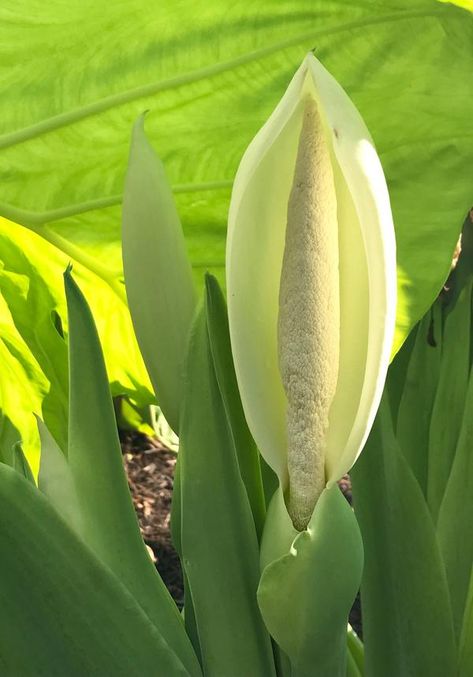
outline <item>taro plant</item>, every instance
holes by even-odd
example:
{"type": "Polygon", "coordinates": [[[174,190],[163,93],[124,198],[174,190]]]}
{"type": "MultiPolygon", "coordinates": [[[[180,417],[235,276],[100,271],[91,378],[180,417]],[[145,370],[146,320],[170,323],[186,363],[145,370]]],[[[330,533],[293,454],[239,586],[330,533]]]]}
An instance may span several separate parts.
{"type": "Polygon", "coordinates": [[[66,454],[40,419],[41,457],[37,484],[19,445],[14,447],[12,466],[0,464],[0,598],[0,663],[6,675],[180,675],[280,677],[376,677],[381,674],[469,677],[473,663],[471,551],[451,529],[457,515],[468,533],[471,501],[470,395],[464,370],[471,372],[471,276],[459,267],[459,293],[447,309],[434,307],[433,316],[442,315],[434,334],[443,345],[432,374],[425,338],[432,333],[425,319],[390,368],[384,399],[355,478],[361,523],[338,489],[337,481],[355,462],[369,434],[383,390],[394,333],[396,273],[392,216],[382,168],[365,124],[347,94],[312,55],[307,56],[277,108],[245,152],[233,188],[227,245],[227,306],[217,280],[207,275],[203,300],[196,299],[177,211],[162,166],[144,135],[143,117],[134,126],[123,204],[123,252],[126,290],[138,341],[162,408],[180,438],[172,517],[173,540],[184,570],[185,606],[181,616],[145,551],[126,483],[104,359],[90,309],[69,268],[64,275],[69,325],[69,406],[66,454]],[[463,332],[458,388],[454,386],[457,418],[445,423],[441,408],[451,395],[447,373],[456,359],[449,336],[460,325],[463,332]],[[349,610],[362,580],[365,608],[366,662],[362,643],[347,625],[349,610]],[[426,604],[434,593],[441,621],[435,633],[430,628],[426,604]],[[393,616],[384,620],[378,592],[384,583],[393,616]],[[415,430],[414,402],[425,401],[419,430],[415,430]],[[470,502],[458,503],[463,491],[470,502]]]}
{"type": "MultiPolygon", "coordinates": [[[[72,259],[76,278],[87,297],[100,333],[113,395],[129,397],[140,409],[153,400],[151,389],[133,334],[122,282],[120,219],[130,126],[144,110],[151,110],[146,123],[148,137],[163,159],[184,230],[194,279],[200,288],[205,269],[224,280],[226,222],[233,178],[245,148],[270,114],[306,53],[312,49],[357,105],[372,135],[387,178],[396,226],[398,269],[397,347],[428,308],[445,279],[464,215],[473,200],[469,161],[473,153],[471,75],[473,68],[473,14],[450,3],[433,0],[352,0],[346,3],[323,0],[265,0],[264,4],[218,0],[182,0],[176,12],[175,3],[129,0],[111,6],[109,0],[39,3],[34,0],[3,0],[0,4],[0,84],[0,333],[1,447],[8,463],[12,444],[21,436],[26,454],[36,473],[39,447],[32,409],[41,415],[62,449],[67,446],[67,361],[60,326],[67,332],[67,317],[60,274],[72,259]]],[[[471,0],[455,3],[471,7],[471,0]]]]}

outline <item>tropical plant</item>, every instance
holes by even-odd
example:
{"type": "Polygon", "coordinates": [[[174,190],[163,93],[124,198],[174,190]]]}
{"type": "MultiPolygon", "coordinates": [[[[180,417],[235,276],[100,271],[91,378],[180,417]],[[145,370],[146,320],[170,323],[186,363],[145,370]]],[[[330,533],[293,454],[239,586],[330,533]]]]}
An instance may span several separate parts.
{"type": "Polygon", "coordinates": [[[230,211],[227,250],[228,313],[217,279],[207,274],[203,302],[197,302],[178,214],[162,167],[144,133],[142,116],[134,126],[123,204],[123,242],[126,291],[143,356],[165,414],[179,432],[180,441],[172,517],[173,540],[181,558],[186,590],[182,619],[144,548],[126,483],[106,369],[91,311],[68,266],[64,277],[68,315],[69,402],[66,454],[40,418],[41,458],[37,483],[19,444],[10,452],[11,466],[0,463],[0,598],[0,662],[6,675],[156,675],[376,677],[380,674],[470,677],[473,663],[472,538],[468,539],[472,501],[471,444],[471,247],[467,235],[454,291],[445,308],[440,301],[414,331],[390,368],[384,399],[366,448],[355,470],[356,514],[341,494],[336,482],[357,459],[372,425],[386,375],[394,331],[395,281],[393,225],[383,172],[366,126],[346,93],[311,54],[297,72],[281,102],[246,151],[235,180],[230,211]],[[363,545],[367,554],[362,585],[366,650],[346,622],[363,572],[363,545]],[[428,617],[433,595],[439,610],[434,631],[428,617]],[[379,590],[386,590],[388,617],[384,617],[379,590]],[[454,402],[455,416],[444,417],[445,402],[454,402]],[[453,349],[459,335],[460,355],[453,349]]]}
{"type": "Polygon", "coordinates": [[[471,90],[473,19],[467,11],[435,0],[355,0],[346,3],[323,0],[267,0],[262,4],[201,0],[183,0],[179,5],[130,0],[112,6],[106,0],[37,3],[32,0],[4,0],[0,7],[2,81],[0,147],[0,251],[1,448],[10,462],[12,445],[21,435],[26,455],[36,471],[38,466],[37,433],[31,410],[39,411],[62,449],[67,447],[67,358],[61,334],[67,334],[67,316],[60,279],[69,259],[89,300],[98,326],[114,395],[125,394],[140,408],[153,401],[152,391],[136,345],[123,294],[120,242],[120,212],[130,126],[148,108],[147,133],[165,163],[182,221],[197,288],[202,289],[202,272],[209,269],[223,283],[225,231],[232,180],[244,150],[270,113],[307,51],[312,49],[349,94],[368,125],[384,167],[397,229],[398,273],[397,347],[425,312],[444,282],[464,215],[472,201],[469,165],[473,150],[471,132],[473,105],[471,90]]]}

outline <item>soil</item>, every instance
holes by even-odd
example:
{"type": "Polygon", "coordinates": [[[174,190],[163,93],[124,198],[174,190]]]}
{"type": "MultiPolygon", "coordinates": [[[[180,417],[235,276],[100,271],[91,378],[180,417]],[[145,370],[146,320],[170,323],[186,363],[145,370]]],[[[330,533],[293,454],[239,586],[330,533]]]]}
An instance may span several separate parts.
{"type": "MultiPolygon", "coordinates": [[[[121,433],[121,439],[125,465],[129,484],[143,539],[148,547],[158,570],[166,586],[180,609],[183,604],[183,588],[182,573],[179,558],[172,544],[170,529],[170,514],[174,471],[177,455],[163,446],[155,439],[136,433],[121,433]]],[[[362,637],[360,600],[358,595],[350,614],[350,623],[359,636],[362,637]]],[[[350,504],[352,500],[350,479],[346,475],[339,483],[342,491],[350,504]]]]}
{"type": "Polygon", "coordinates": [[[122,448],[129,485],[135,509],[139,520],[141,533],[164,583],[180,609],[183,605],[183,585],[181,568],[179,558],[172,544],[170,529],[170,514],[176,453],[165,448],[157,440],[135,433],[121,435],[122,448]]]}

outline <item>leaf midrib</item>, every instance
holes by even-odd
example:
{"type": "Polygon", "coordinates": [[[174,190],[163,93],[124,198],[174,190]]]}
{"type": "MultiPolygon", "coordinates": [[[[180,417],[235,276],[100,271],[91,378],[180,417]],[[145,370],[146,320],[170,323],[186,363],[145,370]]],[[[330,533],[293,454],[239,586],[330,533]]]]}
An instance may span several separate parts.
{"type": "MultiPolygon", "coordinates": [[[[96,198],[78,203],[70,204],[61,207],[40,212],[35,212],[19,208],[7,203],[0,203],[0,214],[7,219],[23,224],[27,227],[32,228],[43,226],[48,223],[60,221],[67,218],[85,213],[115,206],[121,203],[123,195],[120,193],[108,196],[96,198]]],[[[197,183],[176,184],[172,186],[173,193],[176,194],[222,190],[228,189],[232,187],[232,180],[222,180],[197,183]]]]}
{"type": "Polygon", "coordinates": [[[165,91],[170,90],[208,78],[214,77],[224,72],[232,70],[244,65],[264,58],[278,52],[321,35],[331,35],[355,29],[378,24],[437,15],[445,12],[448,6],[439,5],[428,10],[413,9],[409,10],[402,10],[381,16],[374,16],[347,22],[338,26],[305,32],[269,46],[252,51],[230,60],[207,66],[167,79],[133,88],[108,96],[86,105],[48,118],[18,130],[0,136],[0,149],[4,149],[54,131],[118,106],[165,91]]]}
{"type": "MultiPolygon", "coordinates": [[[[92,103],[49,118],[19,130],[0,136],[0,149],[10,147],[70,125],[120,105],[161,92],[212,77],[266,57],[290,47],[322,35],[331,35],[379,24],[438,15],[451,8],[439,4],[428,10],[415,9],[403,10],[379,16],[373,16],[344,23],[337,26],[302,33],[264,48],[258,49],[230,60],[202,68],[165,80],[130,89],[123,92],[105,97],[92,103]]],[[[74,246],[74,251],[70,251],[69,243],[45,226],[49,223],[90,211],[114,206],[121,201],[121,195],[112,195],[39,213],[21,209],[12,205],[0,204],[0,214],[21,223],[41,236],[106,281],[119,297],[124,300],[123,290],[118,279],[117,272],[109,270],[74,246]]],[[[189,192],[211,190],[231,187],[231,181],[224,180],[200,184],[188,184],[173,187],[174,192],[189,192]]]]}

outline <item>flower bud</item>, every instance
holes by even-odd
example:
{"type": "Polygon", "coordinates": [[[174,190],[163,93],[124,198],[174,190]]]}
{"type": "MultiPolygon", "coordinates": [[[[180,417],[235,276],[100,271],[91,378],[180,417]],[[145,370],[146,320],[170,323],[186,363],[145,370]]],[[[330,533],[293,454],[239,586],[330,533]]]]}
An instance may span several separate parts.
{"type": "Polygon", "coordinates": [[[337,481],[353,465],[369,433],[384,385],[394,331],[396,295],[395,240],[388,194],[382,168],[365,124],[345,91],[310,53],[299,68],[277,108],[249,146],[237,171],[230,208],[227,247],[227,283],[230,329],[236,372],[247,422],[264,458],[278,475],[295,528],[305,529],[322,490],[337,481]]]}

